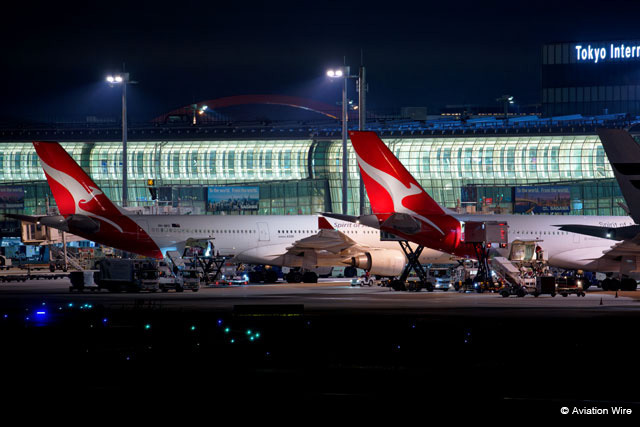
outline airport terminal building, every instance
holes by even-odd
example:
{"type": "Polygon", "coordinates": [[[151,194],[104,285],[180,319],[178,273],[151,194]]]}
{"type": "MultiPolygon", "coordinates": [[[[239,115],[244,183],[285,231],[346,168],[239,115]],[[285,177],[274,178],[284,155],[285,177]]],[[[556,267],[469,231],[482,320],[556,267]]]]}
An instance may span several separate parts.
{"type": "Polygon", "coordinates": [[[640,114],[640,41],[635,40],[615,41],[584,41],[556,43],[544,45],[542,49],[542,111],[545,116],[557,116],[573,114],[592,115],[619,113],[640,114]]]}
{"type": "MultiPolygon", "coordinates": [[[[339,130],[322,130],[317,128],[251,129],[220,130],[213,127],[185,128],[156,128],[150,129],[132,129],[129,136],[128,155],[129,206],[179,206],[197,214],[308,214],[330,211],[341,212],[342,146],[339,130]],[[249,190],[258,201],[250,206],[213,208],[212,192],[229,187],[249,190]],[[157,200],[153,201],[150,187],[154,189],[157,200]]],[[[536,187],[557,193],[557,197],[565,199],[563,207],[552,213],[583,215],[624,215],[621,194],[595,130],[606,121],[592,122],[528,120],[500,126],[486,118],[459,129],[441,121],[435,129],[434,124],[396,123],[377,129],[380,135],[434,199],[444,206],[474,211],[520,212],[515,199],[536,187]]],[[[70,153],[88,172],[108,196],[121,203],[122,145],[108,134],[118,136],[118,130],[55,130],[21,131],[20,139],[13,131],[6,131],[0,154],[0,191],[4,192],[2,212],[36,214],[44,214],[47,206],[54,203],[32,144],[26,141],[59,139],[70,153]],[[9,196],[21,190],[24,196],[11,201],[9,196]]],[[[349,214],[359,214],[359,176],[354,155],[350,151],[348,204],[349,214]]],[[[624,124],[608,116],[610,123],[624,124]]]]}
{"type": "MultiPolygon", "coordinates": [[[[623,199],[597,135],[598,127],[630,127],[640,114],[640,41],[557,42],[542,46],[541,91],[542,116],[474,117],[465,120],[452,116],[428,119],[367,117],[367,129],[376,131],[434,199],[444,206],[469,212],[544,213],[579,215],[625,215],[623,199]],[[531,201],[546,199],[554,199],[553,206],[538,207],[531,201]]],[[[195,107],[204,107],[204,103],[186,106],[149,123],[131,125],[128,134],[128,206],[156,206],[156,213],[175,206],[196,214],[306,214],[342,211],[342,147],[340,123],[334,112],[325,114],[324,120],[250,123],[228,121],[217,111],[231,105],[254,103],[274,104],[264,96],[240,96],[208,101],[210,120],[196,119],[195,107]]],[[[118,123],[92,123],[0,128],[0,213],[44,214],[54,204],[31,140],[59,140],[113,201],[122,203],[122,134],[118,123]]],[[[354,156],[349,147],[348,214],[360,214],[359,173],[354,156]]],[[[2,235],[15,235],[17,224],[0,219],[2,235]]],[[[279,97],[276,103],[290,107],[297,102],[293,97],[279,97]]],[[[303,109],[317,111],[323,107],[309,99],[303,109]]],[[[365,199],[363,212],[368,213],[369,205],[365,199]]],[[[358,122],[350,119],[351,129],[358,122]]]]}

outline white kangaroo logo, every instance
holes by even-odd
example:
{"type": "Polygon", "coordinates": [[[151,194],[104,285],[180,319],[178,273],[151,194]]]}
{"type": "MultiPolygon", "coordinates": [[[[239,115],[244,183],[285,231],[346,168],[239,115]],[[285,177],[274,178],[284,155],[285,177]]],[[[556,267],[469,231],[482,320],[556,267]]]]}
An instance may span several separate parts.
{"type": "MultiPolygon", "coordinates": [[[[94,199],[96,196],[104,194],[103,192],[97,188],[90,186],[91,192],[87,191],[85,187],[74,178],[67,174],[50,166],[40,159],[44,170],[49,176],[69,191],[74,199],[75,211],[76,214],[81,214],[98,219],[110,224],[121,232],[124,230],[116,223],[102,216],[96,214],[92,212],[83,210],[79,204],[81,203],[87,203],[94,199]]],[[[105,209],[101,206],[100,206],[103,210],[105,209]]]]}
{"type": "Polygon", "coordinates": [[[418,218],[427,223],[444,235],[445,233],[434,223],[430,220],[412,210],[405,207],[402,202],[406,197],[413,196],[422,193],[423,190],[411,182],[408,189],[405,184],[391,175],[372,166],[367,163],[356,153],[357,160],[361,168],[388,192],[393,202],[394,208],[394,212],[410,214],[418,218]]]}

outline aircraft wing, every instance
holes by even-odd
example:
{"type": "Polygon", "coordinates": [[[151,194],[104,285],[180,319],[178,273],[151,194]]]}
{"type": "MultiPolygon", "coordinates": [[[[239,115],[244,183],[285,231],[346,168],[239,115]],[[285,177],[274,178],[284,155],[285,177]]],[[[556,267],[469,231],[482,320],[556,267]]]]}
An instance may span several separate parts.
{"type": "Polygon", "coordinates": [[[590,236],[619,241],[622,240],[627,240],[640,243],[640,225],[635,225],[620,227],[606,227],[586,225],[570,224],[564,225],[555,225],[560,230],[590,236]]]}
{"type": "Polygon", "coordinates": [[[609,250],[604,252],[602,258],[611,259],[618,259],[621,257],[633,257],[640,256],[640,244],[632,241],[624,241],[615,245],[609,250]]]}
{"type": "Polygon", "coordinates": [[[320,231],[316,234],[296,241],[291,247],[287,248],[289,253],[299,253],[311,250],[316,251],[327,251],[334,254],[338,254],[359,244],[350,238],[345,234],[333,228],[329,222],[324,217],[319,217],[319,225],[320,231]]]}
{"type": "Polygon", "coordinates": [[[296,241],[292,246],[288,247],[286,253],[282,255],[282,260],[285,265],[296,265],[295,259],[300,260],[303,268],[313,268],[318,264],[319,258],[327,260],[327,257],[335,259],[336,263],[340,263],[343,259],[351,257],[355,253],[359,253],[363,252],[358,243],[343,233],[333,228],[329,222],[323,217],[319,217],[319,227],[320,231],[316,234],[296,241]]]}

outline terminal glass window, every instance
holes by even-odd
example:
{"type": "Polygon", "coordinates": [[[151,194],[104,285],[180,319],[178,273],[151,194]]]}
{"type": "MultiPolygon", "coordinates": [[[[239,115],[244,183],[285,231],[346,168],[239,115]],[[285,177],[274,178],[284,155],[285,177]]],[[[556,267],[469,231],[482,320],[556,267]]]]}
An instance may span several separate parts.
{"type": "MultiPolygon", "coordinates": [[[[342,212],[342,160],[340,140],[283,139],[279,140],[246,140],[129,142],[130,204],[151,204],[146,179],[154,179],[164,202],[190,203],[196,208],[205,204],[204,187],[215,185],[260,185],[259,214],[290,214],[331,210],[342,212]],[[199,188],[193,192],[180,193],[179,188],[199,188]],[[313,181],[309,175],[310,167],[313,172],[313,181]]],[[[461,198],[461,188],[471,185],[477,188],[478,201],[484,193],[494,207],[498,199],[501,207],[511,204],[512,190],[519,185],[568,185],[571,189],[572,213],[624,214],[616,203],[622,199],[597,135],[569,135],[466,136],[426,136],[385,138],[385,142],[436,201],[447,207],[455,207],[461,198]]],[[[87,167],[89,173],[105,193],[117,203],[121,203],[122,147],[120,142],[96,142],[88,146],[83,143],[64,143],[63,147],[81,164],[87,167]]],[[[6,142],[0,154],[0,184],[47,185],[32,144],[6,142]]],[[[347,198],[348,214],[359,214],[359,171],[350,143],[348,149],[348,179],[347,198]]],[[[29,190],[24,209],[37,209],[44,196],[29,190]]]]}

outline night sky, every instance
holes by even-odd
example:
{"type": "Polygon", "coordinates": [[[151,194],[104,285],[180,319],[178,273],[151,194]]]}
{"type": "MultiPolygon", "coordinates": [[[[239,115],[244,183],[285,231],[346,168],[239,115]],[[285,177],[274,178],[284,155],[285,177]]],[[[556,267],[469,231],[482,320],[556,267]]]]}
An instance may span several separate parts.
{"type": "Polygon", "coordinates": [[[384,111],[407,106],[424,106],[434,113],[447,104],[495,105],[495,99],[503,94],[513,95],[521,106],[540,102],[541,45],[548,42],[640,39],[640,1],[533,1],[525,2],[457,1],[432,3],[427,1],[376,2],[294,1],[236,2],[175,0],[134,2],[21,2],[2,17],[1,120],[82,120],[87,116],[118,116],[120,92],[103,82],[107,72],[121,70],[123,62],[137,84],[129,89],[130,120],[143,121],[191,102],[242,94],[281,94],[307,97],[334,104],[340,97],[340,86],[324,77],[326,68],[346,62],[356,71],[362,51],[369,81],[368,108],[384,111]]]}

